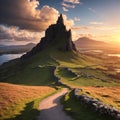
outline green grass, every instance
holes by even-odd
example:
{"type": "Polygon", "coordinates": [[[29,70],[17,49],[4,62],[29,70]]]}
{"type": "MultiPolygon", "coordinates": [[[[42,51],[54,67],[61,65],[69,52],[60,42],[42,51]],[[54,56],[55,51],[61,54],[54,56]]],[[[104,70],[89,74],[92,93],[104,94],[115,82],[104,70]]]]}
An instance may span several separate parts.
{"type": "Polygon", "coordinates": [[[3,120],[37,120],[37,118],[40,114],[40,110],[38,109],[39,107],[40,100],[41,101],[46,98],[56,93],[61,90],[60,88],[58,91],[55,91],[43,96],[42,98],[38,98],[32,101],[25,103],[27,104],[23,103],[16,106],[17,111],[20,109],[18,108],[22,108],[22,111],[18,113],[20,114],[18,114],[13,116],[13,114],[11,118],[5,119],[3,120]]]}
{"type": "Polygon", "coordinates": [[[36,117],[39,115],[40,111],[36,108],[34,108],[34,105],[35,101],[33,101],[28,103],[27,103],[24,108],[23,111],[20,112],[19,115],[14,116],[16,117],[5,119],[6,120],[30,120],[28,119],[32,120],[36,120],[36,117]]]}
{"type": "Polygon", "coordinates": [[[51,48],[52,49],[42,51],[33,56],[32,57],[25,60],[18,60],[10,62],[0,67],[0,81],[5,82],[13,83],[16,84],[35,85],[48,85],[55,84],[59,77],[61,81],[66,84],[76,86],[116,86],[120,85],[118,83],[113,81],[113,79],[112,79],[100,70],[96,69],[97,68],[102,67],[102,62],[98,59],[89,57],[82,54],[71,52],[62,52],[57,50],[55,51],[51,48]]]}
{"type": "Polygon", "coordinates": [[[56,77],[57,75],[60,79],[61,77],[61,82],[62,82],[71,86],[78,86],[76,87],[81,86],[118,86],[120,85],[116,82],[112,81],[112,79],[108,77],[101,71],[94,69],[89,69],[85,67],[86,68],[70,68],[66,69],[65,67],[57,67],[56,73],[56,77]]]}
{"type": "Polygon", "coordinates": [[[40,110],[38,108],[40,101],[49,96],[55,93],[54,91],[53,93],[49,93],[49,94],[44,96],[44,97],[36,99],[30,102],[25,103],[27,104],[24,103],[17,105],[16,108],[17,111],[15,112],[19,111],[19,108],[23,110],[20,112],[19,113],[19,114],[13,116],[13,114],[11,118],[5,119],[6,120],[36,120],[37,118],[40,114],[40,110]]]}
{"type": "Polygon", "coordinates": [[[56,79],[53,73],[54,67],[45,67],[39,68],[41,67],[38,67],[34,68],[26,68],[21,71],[14,73],[14,71],[7,71],[6,76],[4,76],[4,79],[6,79],[1,82],[7,82],[16,84],[20,84],[35,85],[49,85],[51,83],[56,82],[53,80],[57,80],[56,79]],[[11,75],[11,76],[8,75],[12,74],[11,75]]]}
{"type": "Polygon", "coordinates": [[[10,119],[13,120],[32,120],[36,118],[39,114],[40,110],[39,109],[39,105],[40,101],[54,93],[58,92],[58,89],[57,91],[54,89],[50,87],[41,86],[39,87],[33,86],[29,86],[17,85],[5,83],[0,83],[0,116],[0,120],[10,119]]]}
{"type": "Polygon", "coordinates": [[[78,78],[80,79],[72,80],[62,79],[61,81],[64,83],[74,87],[88,86],[120,86],[118,83],[114,82],[109,82],[111,83],[107,82],[104,82],[100,80],[96,79],[90,79],[82,78],[78,78]]]}
{"type": "MultiPolygon", "coordinates": [[[[33,56],[32,57],[25,60],[21,60],[19,59],[11,61],[4,65],[0,66],[0,80],[1,82],[5,82],[17,84],[32,85],[40,86],[42,85],[47,86],[51,85],[54,87],[55,83],[58,79],[59,78],[61,82],[68,85],[69,86],[79,86],[77,87],[84,86],[120,86],[118,82],[113,81],[110,77],[101,70],[95,69],[98,68],[104,68],[102,64],[103,64],[101,60],[87,56],[82,54],[71,52],[62,52],[57,50],[55,51],[51,48],[52,49],[42,51],[33,56]]],[[[75,119],[76,120],[110,120],[100,116],[86,109],[86,108],[73,98],[72,93],[71,93],[67,95],[66,96],[64,100],[65,110],[72,115],[75,119]]],[[[11,120],[29,120],[35,119],[31,117],[36,115],[38,113],[38,109],[37,108],[38,102],[36,102],[40,99],[36,99],[38,100],[27,101],[27,103],[21,103],[21,105],[17,105],[18,109],[23,109],[23,111],[12,119],[11,120]],[[33,113],[34,115],[31,114],[33,113]],[[24,118],[27,117],[29,118],[24,118]]]]}
{"type": "Polygon", "coordinates": [[[75,120],[115,120],[111,118],[110,118],[107,116],[102,116],[97,113],[94,112],[86,107],[77,100],[75,98],[73,95],[73,92],[68,93],[63,99],[62,97],[62,101],[61,99],[63,106],[64,104],[64,109],[67,113],[68,114],[75,120]]]}
{"type": "Polygon", "coordinates": [[[56,66],[59,64],[47,54],[47,56],[43,51],[43,53],[41,52],[32,57],[25,60],[15,60],[10,62],[6,64],[1,66],[0,69],[0,81],[3,82],[7,82],[17,84],[34,85],[49,85],[55,83],[55,82],[57,79],[54,74],[55,65],[56,66]]]}
{"type": "MultiPolygon", "coordinates": [[[[119,110],[120,110],[120,86],[116,87],[118,86],[106,87],[93,87],[89,86],[91,87],[81,87],[82,91],[82,93],[87,95],[88,96],[92,97],[101,101],[106,104],[110,106],[112,106],[119,110]]],[[[81,94],[80,92],[79,94],[81,94]]]]}
{"type": "Polygon", "coordinates": [[[69,68],[63,67],[58,67],[58,74],[62,77],[66,77],[64,78],[70,79],[76,77],[76,74],[73,72],[69,70],[67,69],[69,68]]]}

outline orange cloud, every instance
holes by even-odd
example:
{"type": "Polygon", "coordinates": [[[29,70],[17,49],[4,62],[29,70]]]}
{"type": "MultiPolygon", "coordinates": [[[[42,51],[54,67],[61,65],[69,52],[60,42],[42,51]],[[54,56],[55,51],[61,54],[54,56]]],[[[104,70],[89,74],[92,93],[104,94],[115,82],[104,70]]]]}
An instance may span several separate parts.
{"type": "Polygon", "coordinates": [[[67,29],[70,29],[74,24],[74,20],[70,19],[68,20],[66,15],[64,14],[63,13],[64,24],[66,25],[67,29]]]}
{"type": "MultiPolygon", "coordinates": [[[[27,29],[33,31],[43,31],[51,24],[57,23],[56,22],[58,18],[59,14],[58,10],[57,10],[54,8],[46,5],[44,6],[40,9],[38,9],[39,3],[40,5],[39,1],[35,0],[6,0],[4,3],[4,0],[0,0],[0,6],[3,6],[1,7],[0,8],[0,20],[2,24],[5,24],[13,26],[17,26],[22,29],[27,29]],[[8,5],[9,3],[9,7],[8,5]]],[[[69,25],[74,23],[70,20],[65,19],[67,18],[66,15],[64,15],[65,21],[67,24],[68,25],[69,25]]]]}
{"type": "MultiPolygon", "coordinates": [[[[44,31],[48,28],[49,25],[54,24],[55,24],[58,18],[59,14],[58,10],[57,10],[54,8],[46,5],[44,6],[40,9],[38,9],[39,3],[40,5],[39,1],[35,0],[0,0],[0,23],[1,21],[0,30],[0,42],[16,42],[20,41],[25,42],[38,42],[43,35],[44,35],[44,31]],[[7,26],[3,25],[5,24],[9,26],[7,26]]],[[[74,21],[71,19],[67,19],[67,15],[63,15],[65,25],[66,25],[68,29],[71,28],[72,25],[74,25],[74,21]]]]}
{"type": "Polygon", "coordinates": [[[46,29],[49,25],[55,23],[58,17],[59,13],[56,9],[49,6],[44,6],[40,9],[38,9],[39,3],[40,5],[39,1],[35,0],[6,0],[4,3],[4,0],[0,0],[0,6],[3,6],[1,7],[0,8],[0,17],[1,23],[20,27],[22,29],[26,29],[36,31],[42,31],[46,29]]]}
{"type": "Polygon", "coordinates": [[[42,36],[43,38],[44,33],[42,32],[32,32],[27,30],[23,30],[22,28],[22,30],[17,27],[13,26],[9,27],[2,25],[0,25],[0,42],[4,42],[2,43],[7,42],[12,42],[10,43],[21,42],[21,43],[24,42],[22,43],[27,42],[34,42],[35,43],[39,41],[42,36]]]}
{"type": "Polygon", "coordinates": [[[92,25],[102,25],[104,23],[100,22],[93,21],[89,23],[92,25]]]}

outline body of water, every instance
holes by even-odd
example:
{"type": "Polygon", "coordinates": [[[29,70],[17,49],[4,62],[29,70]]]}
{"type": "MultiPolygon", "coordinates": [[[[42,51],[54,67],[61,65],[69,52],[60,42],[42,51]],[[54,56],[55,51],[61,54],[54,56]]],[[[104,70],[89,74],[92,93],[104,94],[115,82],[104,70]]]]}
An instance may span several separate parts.
{"type": "Polygon", "coordinates": [[[6,54],[0,55],[0,65],[4,63],[5,62],[9,62],[7,61],[12,60],[20,57],[24,54],[26,53],[22,53],[20,54],[6,54]]]}

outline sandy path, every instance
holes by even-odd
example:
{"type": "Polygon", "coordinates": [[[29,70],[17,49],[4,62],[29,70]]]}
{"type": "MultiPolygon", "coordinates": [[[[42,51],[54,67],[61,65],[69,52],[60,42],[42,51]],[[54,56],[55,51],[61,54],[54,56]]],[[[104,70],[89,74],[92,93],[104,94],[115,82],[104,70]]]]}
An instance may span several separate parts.
{"type": "Polygon", "coordinates": [[[41,102],[39,107],[40,109],[40,117],[39,115],[38,120],[71,120],[73,119],[69,117],[71,116],[66,115],[62,109],[63,109],[63,107],[60,103],[60,100],[62,96],[66,93],[67,93],[67,89],[64,88],[61,92],[55,94],[45,99],[41,102]]]}

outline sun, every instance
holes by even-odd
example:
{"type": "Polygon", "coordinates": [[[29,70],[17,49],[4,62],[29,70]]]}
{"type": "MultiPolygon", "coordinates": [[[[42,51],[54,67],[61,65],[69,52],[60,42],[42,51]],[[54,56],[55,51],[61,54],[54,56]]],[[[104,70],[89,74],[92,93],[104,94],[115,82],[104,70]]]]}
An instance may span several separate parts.
{"type": "Polygon", "coordinates": [[[118,32],[115,36],[116,43],[117,42],[119,42],[120,44],[120,32],[118,35],[118,32]]]}

